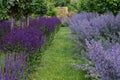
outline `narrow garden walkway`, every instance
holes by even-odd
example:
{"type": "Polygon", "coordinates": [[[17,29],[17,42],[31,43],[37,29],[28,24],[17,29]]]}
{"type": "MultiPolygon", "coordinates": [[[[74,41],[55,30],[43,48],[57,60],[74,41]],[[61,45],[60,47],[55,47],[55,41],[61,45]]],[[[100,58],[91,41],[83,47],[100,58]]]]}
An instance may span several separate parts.
{"type": "Polygon", "coordinates": [[[36,72],[32,73],[30,76],[32,80],[86,80],[88,79],[84,79],[84,73],[73,68],[72,65],[75,61],[72,57],[74,53],[72,50],[74,47],[74,45],[72,41],[67,38],[71,35],[69,34],[71,34],[69,28],[67,27],[61,27],[59,32],[55,35],[55,38],[52,43],[50,47],[49,45],[49,48],[44,52],[42,57],[41,62],[37,68],[36,67],[36,72]]]}

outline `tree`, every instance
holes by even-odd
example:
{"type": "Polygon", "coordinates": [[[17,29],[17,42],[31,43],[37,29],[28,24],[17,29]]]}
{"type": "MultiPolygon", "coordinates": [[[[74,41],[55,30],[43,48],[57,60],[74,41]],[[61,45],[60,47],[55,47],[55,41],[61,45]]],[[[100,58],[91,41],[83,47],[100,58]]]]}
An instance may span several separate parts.
{"type": "Polygon", "coordinates": [[[78,3],[78,7],[77,5],[78,12],[87,11],[88,9],[88,5],[87,4],[88,0],[79,0],[78,3]]]}
{"type": "Polygon", "coordinates": [[[33,13],[38,15],[41,16],[42,16],[46,14],[48,9],[46,0],[35,0],[33,4],[33,10],[34,12],[33,13]]]}
{"type": "MultiPolygon", "coordinates": [[[[10,18],[11,24],[11,30],[14,26],[15,22],[15,20],[21,19],[23,17],[28,17],[29,14],[32,13],[31,5],[32,1],[33,0],[4,0],[3,1],[2,0],[4,7],[7,12],[7,14],[10,18]]],[[[26,19],[26,26],[28,26],[27,21],[26,19]]]]}
{"type": "Polygon", "coordinates": [[[114,16],[115,15],[120,11],[120,0],[86,0],[85,4],[84,1],[81,5],[80,3],[81,8],[82,9],[78,11],[84,11],[82,10],[86,11],[91,12],[96,12],[101,13],[99,14],[105,13],[109,11],[113,12],[114,16]],[[87,3],[86,4],[86,2],[87,2],[87,3]]]}
{"type": "Polygon", "coordinates": [[[47,13],[47,2],[44,0],[2,0],[2,2],[6,11],[7,14],[10,18],[11,24],[11,28],[15,27],[14,26],[15,20],[18,20],[22,18],[25,18],[26,22],[25,20],[25,27],[29,26],[29,16],[34,13],[34,14],[38,14],[38,15],[42,16],[47,13]]]}
{"type": "Polygon", "coordinates": [[[11,24],[11,30],[14,26],[14,24],[15,18],[16,20],[21,13],[21,10],[19,4],[19,0],[2,0],[3,4],[7,14],[10,18],[11,24]]]}
{"type": "Polygon", "coordinates": [[[33,12],[33,0],[20,0],[19,4],[21,9],[22,14],[23,18],[24,16],[26,21],[25,22],[25,27],[28,27],[29,25],[29,17],[33,12]]]}
{"type": "Polygon", "coordinates": [[[6,13],[6,11],[2,3],[2,0],[0,0],[0,20],[4,20],[9,18],[8,17],[6,13]]]}
{"type": "Polygon", "coordinates": [[[68,6],[69,3],[70,5],[71,0],[56,0],[55,3],[55,7],[57,7],[60,6],[58,7],[68,6]]]}
{"type": "Polygon", "coordinates": [[[57,14],[57,13],[54,3],[53,2],[55,1],[47,0],[48,7],[46,8],[48,8],[47,12],[47,16],[56,16],[57,14]]]}

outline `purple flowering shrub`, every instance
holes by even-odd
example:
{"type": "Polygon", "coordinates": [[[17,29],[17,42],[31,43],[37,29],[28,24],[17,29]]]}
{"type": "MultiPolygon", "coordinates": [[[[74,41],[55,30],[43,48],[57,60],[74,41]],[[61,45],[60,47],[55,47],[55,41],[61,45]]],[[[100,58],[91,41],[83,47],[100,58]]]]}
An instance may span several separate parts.
{"type": "Polygon", "coordinates": [[[89,23],[91,19],[93,19],[95,17],[98,16],[98,14],[95,14],[95,13],[93,14],[93,13],[86,13],[86,12],[83,12],[84,13],[78,14],[72,17],[69,24],[70,24],[71,31],[73,32],[73,34],[81,34],[82,35],[82,37],[86,37],[86,36],[89,36],[91,34],[90,31],[92,32],[94,30],[92,30],[92,26],[90,25],[90,23],[89,23]],[[90,31],[89,31],[90,30],[90,31]],[[92,30],[92,31],[91,30],[92,30]],[[88,32],[87,31],[88,31],[88,32]],[[89,34],[90,33],[90,34],[89,34]]]}
{"type": "Polygon", "coordinates": [[[120,80],[120,66],[119,68],[120,64],[119,62],[120,60],[120,44],[118,43],[114,44],[111,48],[105,50],[103,46],[101,41],[97,41],[97,42],[93,40],[89,41],[86,40],[86,44],[89,51],[88,55],[91,60],[91,61],[95,63],[96,70],[99,72],[101,79],[102,80],[120,80]]]}
{"type": "Polygon", "coordinates": [[[34,68],[34,66],[37,62],[38,56],[41,57],[41,54],[40,54],[43,48],[46,48],[46,43],[50,43],[52,40],[56,31],[57,31],[59,27],[58,26],[61,22],[58,18],[54,17],[50,18],[44,17],[34,19],[30,18],[30,25],[27,27],[25,27],[26,23],[24,23],[24,20],[21,20],[21,24],[19,26],[14,23],[15,24],[14,29],[13,27],[11,31],[10,24],[8,21],[4,21],[0,22],[0,33],[1,31],[0,38],[0,50],[4,52],[6,56],[5,55],[5,60],[1,58],[0,59],[0,80],[26,80],[27,74],[28,76],[28,71],[31,72],[34,68]],[[12,54],[14,53],[19,53],[17,54],[12,54]],[[24,52],[24,54],[22,53],[20,52],[24,52]],[[12,53],[7,53],[10,52],[12,53]],[[26,60],[27,58],[27,62],[26,60]],[[27,69],[27,72],[26,71],[27,69]]]}
{"type": "Polygon", "coordinates": [[[30,21],[30,26],[33,26],[42,31],[43,32],[45,37],[48,44],[52,43],[51,42],[54,38],[55,33],[59,30],[59,26],[61,23],[60,19],[56,17],[50,17],[52,18],[44,17],[39,17],[30,21]],[[34,25],[35,25],[36,26],[34,26],[34,25]]]}
{"type": "Polygon", "coordinates": [[[70,21],[70,26],[71,30],[74,34],[79,35],[80,33],[80,36],[84,39],[90,39],[98,37],[98,36],[109,37],[108,33],[109,34],[111,34],[111,35],[115,33],[116,34],[118,35],[118,33],[116,32],[120,31],[120,26],[118,25],[120,25],[119,21],[120,17],[119,18],[120,13],[115,17],[112,13],[110,14],[104,15],[100,15],[96,13],[84,13],[86,12],[82,13],[72,17],[72,19],[70,21]]]}
{"type": "Polygon", "coordinates": [[[90,61],[91,62],[86,65],[75,65],[75,67],[80,68],[84,70],[88,70],[90,72],[88,72],[92,78],[92,80],[100,80],[98,79],[105,80],[120,80],[120,71],[119,66],[120,66],[119,62],[120,44],[120,13],[116,16],[115,17],[112,13],[108,14],[104,14],[100,15],[96,13],[88,13],[84,12],[82,13],[72,17],[69,24],[72,32],[77,45],[76,47],[81,53],[84,57],[90,61]]]}
{"type": "Polygon", "coordinates": [[[53,32],[54,32],[57,27],[57,26],[61,24],[61,21],[56,17],[49,18],[45,17],[39,17],[35,19],[31,22],[30,21],[30,26],[33,26],[39,29],[43,31],[45,35],[49,35],[53,32]],[[36,26],[34,26],[34,25],[35,25],[36,26]]]}
{"type": "Polygon", "coordinates": [[[27,70],[26,72],[27,64],[28,64],[27,61],[25,54],[21,53],[17,54],[13,54],[15,55],[11,54],[6,54],[5,57],[4,62],[3,59],[0,59],[0,80],[26,80],[27,76],[27,70]]]}
{"type": "MultiPolygon", "coordinates": [[[[57,26],[61,24],[59,23],[61,23],[59,19],[55,17],[50,18],[44,17],[39,17],[41,18],[31,19],[30,20],[30,26],[28,27],[19,27],[17,26],[9,32],[9,34],[4,35],[4,36],[1,42],[0,41],[1,45],[1,47],[0,45],[1,50],[5,51],[9,50],[10,51],[15,51],[17,50],[22,51],[31,52],[35,53],[34,52],[39,50],[46,42],[50,42],[53,38],[56,30],[57,29],[59,28],[57,26]]],[[[8,23],[7,25],[9,25],[8,23]]]]}
{"type": "Polygon", "coordinates": [[[120,35],[119,33],[120,29],[120,25],[119,21],[120,19],[119,15],[120,17],[120,13],[116,16],[115,17],[112,13],[104,15],[100,15],[96,13],[89,13],[83,12],[83,13],[73,16],[72,19],[71,18],[69,25],[70,23],[70,27],[72,32],[75,36],[74,38],[75,38],[74,40],[76,41],[78,45],[77,46],[78,48],[81,47],[81,49],[85,49],[86,48],[85,45],[84,47],[85,43],[84,39],[92,40],[91,39],[99,40],[101,37],[107,40],[110,40],[112,42],[120,42],[120,35]]]}
{"type": "Polygon", "coordinates": [[[12,51],[18,50],[23,51],[29,52],[36,51],[44,44],[45,40],[44,36],[42,32],[42,31],[39,30],[34,27],[27,27],[29,28],[20,29],[22,28],[17,28],[13,29],[10,33],[4,36],[2,41],[1,42],[2,46],[1,44],[1,49],[5,51],[9,50],[12,51]]]}

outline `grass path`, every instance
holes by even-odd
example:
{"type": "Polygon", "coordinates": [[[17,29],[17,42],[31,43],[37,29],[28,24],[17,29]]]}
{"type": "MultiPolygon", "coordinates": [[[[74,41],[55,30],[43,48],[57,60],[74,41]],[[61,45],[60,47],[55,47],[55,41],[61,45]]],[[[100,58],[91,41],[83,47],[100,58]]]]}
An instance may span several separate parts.
{"type": "Polygon", "coordinates": [[[43,53],[42,53],[43,55],[40,63],[36,69],[36,72],[32,73],[30,76],[32,80],[86,80],[88,79],[84,79],[84,74],[80,71],[78,71],[71,66],[75,61],[72,57],[74,53],[72,50],[72,49],[74,46],[73,42],[69,40],[68,39],[68,38],[70,35],[71,34],[69,28],[67,27],[61,27],[59,32],[55,35],[55,39],[53,41],[51,46],[49,46],[49,48],[43,53]]]}

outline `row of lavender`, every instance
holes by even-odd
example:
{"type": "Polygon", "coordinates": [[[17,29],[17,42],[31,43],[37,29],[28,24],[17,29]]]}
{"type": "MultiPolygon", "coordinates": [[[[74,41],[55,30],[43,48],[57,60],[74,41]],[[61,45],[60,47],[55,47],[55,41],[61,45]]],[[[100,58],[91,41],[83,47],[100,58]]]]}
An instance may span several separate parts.
{"type": "Polygon", "coordinates": [[[23,24],[18,26],[14,23],[15,25],[13,29],[11,31],[10,22],[6,20],[7,21],[1,21],[0,24],[0,52],[1,50],[0,59],[0,80],[27,80],[28,73],[31,69],[30,65],[31,66],[33,65],[32,60],[38,56],[40,55],[41,49],[45,48],[47,43],[48,45],[52,40],[54,38],[54,34],[55,34],[59,27],[57,26],[61,24],[61,22],[58,18],[54,17],[50,18],[44,17],[40,17],[35,19],[30,18],[30,23],[28,27],[23,27],[23,24]]]}
{"type": "Polygon", "coordinates": [[[86,58],[90,61],[88,64],[78,65],[80,69],[89,70],[88,75],[85,76],[88,77],[92,77],[92,80],[112,80],[120,80],[120,44],[120,13],[116,16],[115,16],[111,13],[102,15],[95,13],[91,13],[83,12],[80,14],[78,14],[73,17],[72,18],[70,21],[70,26],[71,30],[74,35],[74,40],[75,40],[77,45],[76,47],[81,53],[84,57],[88,57],[86,58]]]}

